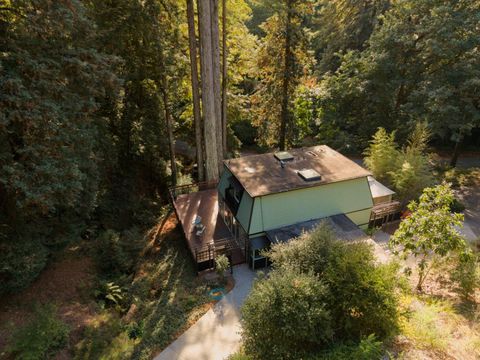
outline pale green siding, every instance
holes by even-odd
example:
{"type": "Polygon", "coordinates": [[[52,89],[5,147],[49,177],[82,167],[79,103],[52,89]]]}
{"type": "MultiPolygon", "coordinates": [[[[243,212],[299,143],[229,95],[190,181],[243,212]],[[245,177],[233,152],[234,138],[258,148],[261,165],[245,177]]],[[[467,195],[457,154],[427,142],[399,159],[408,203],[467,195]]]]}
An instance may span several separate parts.
{"type": "Polygon", "coordinates": [[[244,191],[241,200],[236,216],[237,219],[240,223],[246,232],[248,231],[249,222],[250,220],[250,216],[252,209],[253,200],[246,191],[244,191]]]}
{"type": "Polygon", "coordinates": [[[260,233],[264,231],[263,225],[262,204],[262,198],[260,197],[254,199],[254,204],[252,214],[250,227],[249,232],[249,234],[253,234],[260,233]]]}
{"type": "Polygon", "coordinates": [[[306,189],[302,189],[264,196],[260,198],[255,198],[252,220],[249,233],[253,234],[304,221],[343,213],[348,215],[358,226],[368,222],[372,200],[367,178],[364,178],[356,179],[323,185],[306,189]]]}
{"type": "Polygon", "coordinates": [[[368,227],[369,219],[370,219],[371,209],[367,209],[363,210],[345,214],[347,217],[362,228],[366,228],[368,227]]]}

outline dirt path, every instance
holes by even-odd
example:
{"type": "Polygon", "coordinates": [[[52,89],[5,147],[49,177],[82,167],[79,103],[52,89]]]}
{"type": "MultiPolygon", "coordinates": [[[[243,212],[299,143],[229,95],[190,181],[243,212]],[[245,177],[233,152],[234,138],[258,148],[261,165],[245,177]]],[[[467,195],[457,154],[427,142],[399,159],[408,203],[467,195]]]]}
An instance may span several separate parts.
{"type": "MultiPolygon", "coordinates": [[[[80,246],[71,246],[65,250],[61,257],[53,260],[35,281],[34,283],[21,293],[3,297],[0,301],[0,354],[4,348],[13,330],[30,320],[33,309],[33,304],[42,304],[51,303],[56,304],[59,316],[71,327],[71,343],[76,343],[83,329],[91,320],[95,314],[93,306],[88,300],[87,289],[91,288],[93,280],[93,263],[91,259],[80,252],[80,246]]],[[[68,352],[58,354],[57,359],[69,359],[68,352]]]]}

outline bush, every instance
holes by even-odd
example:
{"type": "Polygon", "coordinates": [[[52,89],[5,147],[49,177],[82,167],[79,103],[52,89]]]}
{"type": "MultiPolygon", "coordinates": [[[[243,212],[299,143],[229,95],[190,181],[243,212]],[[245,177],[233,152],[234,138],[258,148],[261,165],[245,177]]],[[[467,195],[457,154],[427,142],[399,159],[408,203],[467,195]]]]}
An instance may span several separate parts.
{"type": "Polygon", "coordinates": [[[221,255],[215,258],[215,270],[221,282],[223,283],[225,279],[225,272],[228,268],[230,265],[228,258],[224,255],[221,255]]]}
{"type": "Polygon", "coordinates": [[[452,280],[458,284],[458,288],[459,292],[464,299],[471,299],[475,293],[475,292],[480,286],[480,270],[478,262],[478,256],[470,252],[468,252],[461,255],[455,269],[452,274],[452,280]]]}
{"type": "Polygon", "coordinates": [[[456,198],[455,197],[450,205],[450,208],[451,212],[456,213],[461,213],[465,210],[465,206],[461,201],[456,198]]]}
{"type": "Polygon", "coordinates": [[[240,140],[243,145],[251,146],[256,144],[257,132],[257,128],[253,127],[250,121],[246,120],[241,120],[234,122],[231,126],[235,136],[240,140]]]}
{"type": "Polygon", "coordinates": [[[427,147],[431,135],[426,123],[417,123],[414,130],[410,134],[407,145],[398,150],[394,139],[395,133],[393,132],[389,134],[385,129],[379,128],[369,146],[364,152],[365,158],[365,163],[368,168],[378,180],[386,182],[387,185],[391,185],[396,189],[398,199],[405,204],[410,200],[417,198],[425,187],[430,186],[433,182],[433,178],[429,155],[427,153],[427,147]]]}
{"type": "Polygon", "coordinates": [[[368,148],[364,151],[365,158],[364,160],[366,165],[377,180],[387,182],[387,185],[390,179],[389,173],[395,170],[395,163],[399,153],[395,140],[395,133],[393,132],[389,134],[384,128],[379,128],[373,137],[368,148]]]}
{"type": "Polygon", "coordinates": [[[99,316],[88,326],[84,330],[81,341],[75,346],[73,359],[78,360],[102,359],[115,360],[130,359],[137,341],[134,337],[131,337],[131,327],[123,325],[122,321],[114,314],[105,312],[99,316]]]}
{"type": "Polygon", "coordinates": [[[107,274],[113,275],[126,274],[131,273],[144,243],[143,238],[138,229],[134,228],[120,233],[110,229],[101,233],[97,240],[95,255],[100,270],[107,274]]]}
{"type": "Polygon", "coordinates": [[[334,345],[333,347],[322,353],[318,356],[313,357],[311,360],[349,360],[353,359],[358,360],[380,360],[383,356],[383,343],[377,340],[373,334],[367,337],[362,339],[359,344],[342,343],[334,345]]]}
{"type": "Polygon", "coordinates": [[[68,338],[69,329],[55,314],[56,310],[54,306],[50,305],[44,305],[35,307],[33,320],[26,325],[15,332],[9,345],[7,351],[15,356],[15,359],[26,360],[30,360],[43,359],[51,356],[58,350],[65,346],[68,338]]]}
{"type": "Polygon", "coordinates": [[[397,279],[397,265],[377,265],[372,249],[367,243],[347,243],[334,239],[334,235],[326,223],[322,223],[315,231],[289,243],[274,246],[269,256],[273,262],[273,267],[281,272],[285,269],[294,268],[304,273],[312,272],[319,275],[328,288],[326,301],[335,327],[335,338],[360,340],[361,336],[366,336],[373,333],[380,337],[386,336],[397,330],[397,298],[395,294],[397,279]]]}
{"type": "Polygon", "coordinates": [[[396,331],[398,318],[396,289],[398,268],[395,264],[387,265],[377,265],[371,246],[365,243],[348,243],[335,239],[332,231],[326,223],[322,223],[315,231],[285,244],[275,245],[268,255],[274,264],[269,278],[256,283],[242,310],[244,331],[243,336],[246,354],[254,358],[280,358],[284,359],[305,357],[316,354],[332,340],[361,342],[358,347],[350,346],[335,349],[322,355],[329,354],[327,358],[347,358],[374,359],[379,357],[381,345],[372,334],[382,339],[396,331]]]}
{"type": "Polygon", "coordinates": [[[107,306],[114,306],[117,310],[121,311],[123,310],[122,306],[125,302],[124,296],[123,296],[121,287],[113,282],[109,282],[101,281],[98,288],[93,292],[96,298],[100,303],[101,307],[104,308],[107,306]]]}
{"type": "Polygon", "coordinates": [[[331,320],[324,300],[326,296],[327,288],[314,274],[301,274],[292,270],[282,272],[272,271],[268,279],[260,280],[255,283],[251,293],[245,302],[242,309],[243,321],[243,338],[245,351],[255,359],[297,359],[310,352],[329,341],[332,337],[331,320]]]}
{"type": "Polygon", "coordinates": [[[3,241],[0,237],[0,294],[18,291],[24,288],[32,282],[40,273],[46,265],[49,253],[48,249],[39,242],[34,239],[26,239],[23,241],[14,240],[3,241]]]}

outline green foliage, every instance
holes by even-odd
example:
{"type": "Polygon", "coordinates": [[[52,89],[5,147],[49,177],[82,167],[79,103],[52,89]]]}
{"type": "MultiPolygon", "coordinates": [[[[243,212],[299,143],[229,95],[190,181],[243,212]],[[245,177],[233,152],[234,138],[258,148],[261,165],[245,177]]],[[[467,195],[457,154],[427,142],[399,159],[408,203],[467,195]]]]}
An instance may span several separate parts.
{"type": "Polygon", "coordinates": [[[236,353],[232,355],[231,355],[226,359],[228,360],[252,360],[252,358],[244,353],[245,352],[241,351],[236,353]]]}
{"type": "Polygon", "coordinates": [[[134,228],[120,233],[110,229],[102,232],[96,240],[96,245],[95,256],[98,266],[103,273],[113,275],[129,274],[133,269],[140,252],[143,247],[143,236],[138,229],[134,228]]]}
{"type": "MultiPolygon", "coordinates": [[[[363,48],[348,45],[345,52],[339,53],[340,65],[334,72],[328,73],[322,80],[319,101],[321,105],[320,120],[333,124],[347,134],[355,134],[356,142],[364,146],[378,126],[389,130],[398,129],[400,139],[405,140],[405,124],[411,124],[421,118],[429,122],[437,138],[458,141],[479,125],[480,113],[475,99],[480,79],[479,58],[476,53],[480,37],[477,27],[480,14],[480,6],[476,0],[449,2],[438,0],[406,0],[390,2],[389,6],[377,12],[382,13],[384,9],[389,8],[377,21],[375,14],[372,19],[377,25],[363,48]]],[[[341,7],[340,15],[348,19],[347,24],[356,24],[350,20],[352,14],[341,7]]],[[[372,1],[369,8],[377,6],[372,1]]],[[[331,32],[333,37],[339,35],[335,32],[331,32]]],[[[335,2],[343,6],[345,2],[335,2]]],[[[326,61],[331,66],[332,62],[326,61]]]]}
{"type": "Polygon", "coordinates": [[[336,330],[336,336],[343,339],[350,338],[357,339],[372,333],[382,337],[395,331],[397,318],[395,288],[397,282],[396,265],[380,265],[376,264],[374,255],[370,246],[364,243],[357,243],[349,244],[335,239],[333,233],[326,224],[321,224],[317,230],[297,240],[284,244],[274,246],[269,256],[273,262],[273,267],[280,271],[290,268],[294,268],[305,273],[312,271],[320,276],[322,280],[329,288],[327,302],[336,330]]]}
{"type": "Polygon", "coordinates": [[[368,148],[364,151],[365,158],[364,160],[367,167],[376,179],[388,183],[390,182],[389,174],[394,171],[399,153],[395,140],[395,133],[393,132],[389,134],[384,128],[379,128],[373,137],[368,148]]]}
{"type": "Polygon", "coordinates": [[[450,206],[450,210],[454,213],[461,213],[465,210],[465,206],[459,199],[455,197],[452,202],[450,206]]]}
{"type": "Polygon", "coordinates": [[[401,202],[406,203],[411,200],[419,197],[425,187],[432,185],[433,179],[428,157],[426,151],[430,137],[430,133],[426,123],[417,123],[412,133],[410,134],[407,146],[402,149],[395,162],[395,169],[390,172],[391,181],[397,193],[398,198],[401,202]]]}
{"type": "Polygon", "coordinates": [[[230,267],[230,263],[228,259],[225,255],[220,255],[215,258],[215,270],[220,279],[221,282],[223,283],[225,279],[225,271],[230,267]]]}
{"type": "MultiPolygon", "coordinates": [[[[88,215],[95,204],[95,195],[98,185],[98,160],[96,151],[99,141],[97,130],[99,99],[107,93],[114,99],[118,86],[118,79],[111,70],[117,59],[98,52],[94,47],[95,37],[94,26],[88,17],[82,2],[75,0],[67,3],[36,0],[32,1],[16,1],[12,3],[11,14],[22,14],[8,18],[2,37],[2,48],[0,86],[0,106],[3,110],[0,119],[0,186],[9,203],[2,214],[18,224],[28,219],[28,223],[40,218],[51,226],[58,224],[58,218],[70,213],[88,215]]],[[[9,10],[1,12],[2,20],[9,10]]]]}
{"type": "Polygon", "coordinates": [[[44,268],[47,262],[49,252],[38,240],[32,239],[26,240],[21,242],[17,240],[2,240],[0,237],[0,294],[9,293],[21,290],[32,282],[44,268]]]}
{"type": "Polygon", "coordinates": [[[255,91],[251,97],[253,115],[253,124],[257,127],[259,144],[271,146],[278,144],[281,127],[282,99],[287,102],[287,111],[286,138],[289,145],[294,144],[298,136],[298,129],[292,116],[297,88],[301,82],[307,79],[314,62],[312,55],[309,49],[310,31],[305,20],[315,10],[311,1],[299,1],[295,0],[287,3],[283,1],[269,1],[264,4],[273,9],[273,13],[260,27],[266,35],[260,39],[260,41],[256,55],[256,75],[259,80],[256,86],[255,91]],[[285,51],[287,31],[290,36],[290,43],[288,51],[285,51]],[[289,69],[285,69],[286,59],[288,53],[289,69]],[[284,89],[285,79],[289,80],[287,85],[284,89]]]}
{"type": "Polygon", "coordinates": [[[242,307],[243,325],[243,336],[245,351],[256,359],[274,358],[291,359],[297,359],[314,350],[332,338],[333,333],[331,327],[331,319],[324,300],[328,288],[313,274],[301,274],[291,271],[278,272],[274,270],[267,280],[261,280],[256,282],[251,293],[242,307]]]}
{"type": "Polygon", "coordinates": [[[112,70],[118,59],[100,52],[94,45],[96,38],[95,25],[89,17],[83,2],[76,0],[65,2],[53,2],[46,0],[20,1],[9,2],[0,12],[1,33],[0,80],[0,185],[0,225],[7,224],[12,228],[7,239],[0,238],[1,256],[6,260],[2,263],[0,288],[19,289],[31,282],[44,266],[49,252],[46,246],[58,246],[77,236],[95,208],[100,180],[101,157],[99,147],[103,140],[99,133],[102,120],[97,111],[101,105],[99,99],[107,94],[112,100],[116,98],[120,81],[112,70]]]}
{"type": "Polygon", "coordinates": [[[121,287],[113,282],[101,282],[99,288],[95,290],[95,297],[103,303],[107,305],[113,305],[120,306],[124,299],[121,287]]]}
{"type": "Polygon", "coordinates": [[[81,341],[75,345],[74,356],[74,360],[87,360],[91,359],[112,360],[119,360],[128,358],[132,355],[135,344],[135,340],[130,338],[121,321],[116,315],[105,313],[96,318],[94,323],[86,327],[82,335],[81,341]]]}
{"type": "Polygon", "coordinates": [[[48,358],[52,357],[56,351],[64,347],[68,339],[69,329],[56,315],[56,308],[51,305],[37,305],[34,311],[32,320],[24,326],[14,332],[7,350],[10,354],[14,355],[16,359],[23,360],[34,360],[48,358]]]}
{"type": "Polygon", "coordinates": [[[250,146],[255,145],[257,134],[256,128],[252,126],[251,122],[248,120],[240,120],[232,124],[232,128],[236,137],[241,141],[242,145],[250,146]]]}
{"type": "Polygon", "coordinates": [[[430,134],[428,129],[426,123],[417,123],[409,138],[407,145],[398,151],[394,138],[395,132],[389,133],[383,128],[379,128],[375,134],[369,146],[365,151],[365,163],[374,176],[380,181],[384,182],[388,185],[393,186],[396,191],[397,196],[402,203],[406,203],[410,200],[415,199],[419,196],[424,188],[432,184],[433,178],[428,156],[426,152],[430,134]]]}
{"type": "Polygon", "coordinates": [[[244,334],[245,348],[248,355],[260,357],[273,349],[278,349],[278,357],[285,358],[299,356],[303,353],[286,339],[272,336],[274,330],[266,330],[266,326],[275,325],[278,331],[285,331],[309,354],[314,354],[326,346],[327,340],[347,340],[360,341],[362,337],[372,334],[382,338],[395,332],[397,328],[397,304],[396,289],[398,268],[395,264],[385,265],[377,265],[371,247],[364,243],[347,243],[335,239],[331,230],[326,224],[322,224],[315,231],[285,244],[275,245],[269,254],[274,268],[267,279],[261,281],[255,286],[251,296],[247,299],[247,329],[244,334]],[[323,325],[325,332],[322,337],[311,335],[307,338],[302,324],[296,323],[310,312],[300,307],[295,308],[295,317],[283,308],[284,301],[293,298],[291,285],[301,273],[311,282],[322,286],[321,294],[315,296],[316,300],[321,304],[328,315],[328,323],[323,325]],[[317,339],[317,346],[309,348],[302,341],[317,339]],[[263,350],[257,350],[258,346],[264,346],[263,350]],[[288,326],[280,321],[288,321],[288,326]]]}
{"type": "Polygon", "coordinates": [[[359,360],[379,360],[383,358],[383,343],[376,339],[375,335],[372,334],[360,340],[359,344],[343,343],[336,344],[318,356],[312,357],[312,360],[348,360],[352,359],[359,360]]]}
{"type": "Polygon", "coordinates": [[[478,255],[470,251],[468,251],[461,254],[457,263],[456,267],[451,276],[452,280],[458,284],[458,288],[459,292],[464,299],[471,299],[474,295],[476,290],[480,288],[480,268],[478,260],[478,255]]]}
{"type": "Polygon", "coordinates": [[[470,186],[474,185],[474,181],[478,174],[478,168],[458,169],[460,168],[449,168],[445,169],[439,169],[442,176],[442,180],[446,182],[451,183],[453,188],[459,188],[465,186],[470,186]]]}
{"type": "Polygon", "coordinates": [[[402,221],[398,229],[390,239],[390,245],[393,247],[396,254],[401,254],[404,259],[410,256],[419,258],[418,262],[419,278],[416,289],[421,290],[422,285],[430,269],[432,257],[444,257],[454,252],[463,251],[466,245],[464,240],[456,228],[462,226],[463,214],[452,214],[450,208],[454,198],[450,185],[445,183],[439,186],[424,189],[423,193],[420,197],[419,202],[413,201],[408,205],[411,215],[402,221]]]}

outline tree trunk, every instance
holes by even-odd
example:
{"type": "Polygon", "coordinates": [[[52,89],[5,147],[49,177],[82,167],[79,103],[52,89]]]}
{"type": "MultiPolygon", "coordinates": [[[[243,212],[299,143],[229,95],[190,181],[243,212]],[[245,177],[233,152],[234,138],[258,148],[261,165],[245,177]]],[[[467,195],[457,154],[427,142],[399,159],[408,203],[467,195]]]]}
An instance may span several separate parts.
{"type": "Polygon", "coordinates": [[[172,185],[175,186],[177,181],[177,171],[174,144],[173,130],[172,128],[170,108],[167,91],[167,84],[165,80],[162,86],[162,91],[164,107],[165,117],[166,124],[169,144],[169,148],[171,164],[172,178],[172,185]]]}
{"type": "Polygon", "coordinates": [[[456,167],[457,162],[460,154],[460,148],[461,142],[460,138],[456,141],[450,164],[451,167],[456,167]]]}
{"type": "Polygon", "coordinates": [[[202,108],[204,123],[204,129],[206,176],[207,181],[218,179],[219,173],[219,168],[218,161],[219,157],[217,153],[217,128],[218,121],[215,109],[215,100],[213,74],[213,63],[211,17],[210,0],[198,0],[199,23],[201,51],[200,50],[201,70],[202,102],[202,108]]]}
{"type": "Polygon", "coordinates": [[[222,123],[223,145],[223,155],[225,159],[228,151],[227,144],[227,87],[228,83],[227,62],[227,30],[226,21],[227,13],[226,4],[226,0],[222,0],[222,114],[222,123]]]}
{"type": "Polygon", "coordinates": [[[286,138],[287,128],[289,125],[290,118],[289,107],[289,91],[291,76],[291,68],[293,63],[291,47],[291,32],[292,10],[293,0],[287,0],[286,7],[287,15],[285,33],[284,64],[284,68],[282,90],[281,117],[279,146],[281,151],[286,149],[286,138]]]}
{"type": "Polygon", "coordinates": [[[204,170],[203,147],[203,140],[200,107],[199,81],[198,78],[197,53],[194,12],[194,5],[193,0],[187,0],[187,16],[189,40],[189,49],[191,68],[191,82],[192,86],[193,108],[195,131],[196,153],[196,158],[198,170],[198,181],[204,181],[205,177],[204,170]]]}
{"type": "Polygon", "coordinates": [[[221,173],[223,169],[223,138],[224,138],[222,122],[221,83],[220,56],[219,22],[219,0],[211,0],[210,4],[211,18],[211,29],[212,37],[211,35],[212,47],[212,62],[213,76],[214,96],[215,112],[217,121],[216,125],[217,141],[217,150],[219,173],[221,173]]]}

